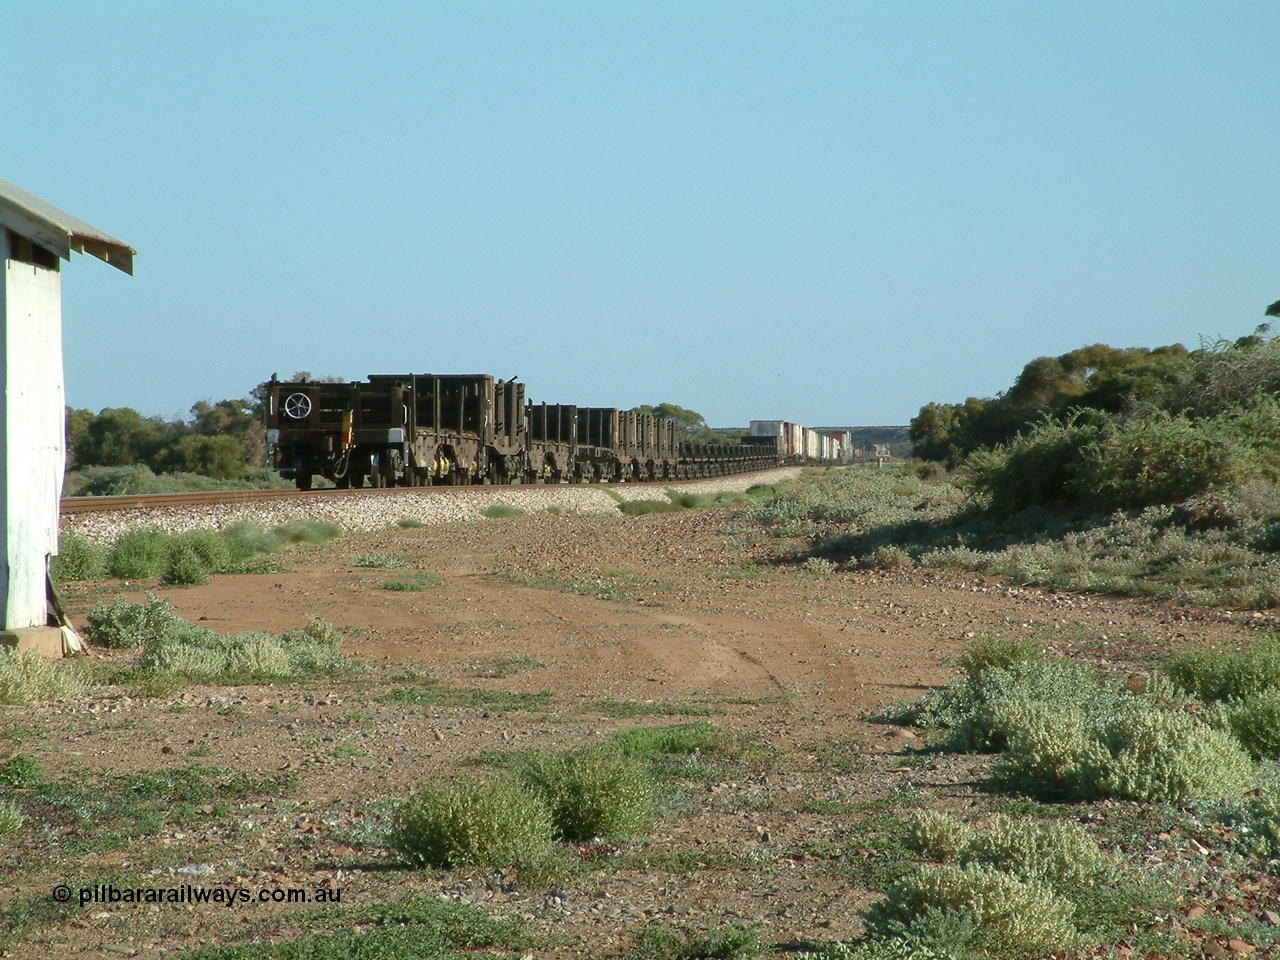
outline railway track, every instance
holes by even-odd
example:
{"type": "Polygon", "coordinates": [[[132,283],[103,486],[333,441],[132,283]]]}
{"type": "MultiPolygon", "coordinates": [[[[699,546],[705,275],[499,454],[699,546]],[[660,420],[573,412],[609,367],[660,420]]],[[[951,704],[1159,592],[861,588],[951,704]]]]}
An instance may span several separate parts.
{"type": "MultiPolygon", "coordinates": [[[[302,491],[291,488],[278,488],[254,490],[212,491],[143,495],[68,497],[60,500],[60,514],[65,515],[126,511],[168,507],[194,507],[296,500],[321,502],[335,498],[410,495],[460,496],[469,491],[603,489],[621,486],[631,489],[665,489],[719,478],[692,478],[678,481],[628,481],[624,484],[566,484],[554,485],[534,484],[391,487],[350,489],[325,489],[302,491]]],[[[752,473],[735,475],[748,478],[752,473]]]]}
{"type": "Polygon", "coordinates": [[[62,515],[85,513],[122,511],[163,507],[184,507],[316,498],[373,495],[391,495],[412,490],[420,493],[430,489],[450,489],[449,488],[372,488],[357,490],[324,490],[302,491],[280,488],[256,490],[215,491],[144,495],[69,497],[60,500],[60,511],[62,515]]]}

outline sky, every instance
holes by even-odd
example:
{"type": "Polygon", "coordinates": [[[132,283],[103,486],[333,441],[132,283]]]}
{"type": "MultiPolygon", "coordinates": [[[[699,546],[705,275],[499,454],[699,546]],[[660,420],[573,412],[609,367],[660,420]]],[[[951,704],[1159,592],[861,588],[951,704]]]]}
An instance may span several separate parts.
{"type": "Polygon", "coordinates": [[[522,378],[533,401],[600,406],[679,403],[718,427],[779,418],[814,426],[906,424],[924,404],[998,395],[1029,360],[1093,343],[1146,347],[1250,334],[1280,293],[1280,3],[1266,2],[977,2],[698,2],[497,2],[70,1],[12,4],[0,23],[0,176],[138,248],[133,278],[78,254],[62,275],[67,403],[79,408],[133,407],[148,415],[184,416],[194,401],[243,397],[275,371],[358,378],[381,373],[479,373],[522,378]]]}

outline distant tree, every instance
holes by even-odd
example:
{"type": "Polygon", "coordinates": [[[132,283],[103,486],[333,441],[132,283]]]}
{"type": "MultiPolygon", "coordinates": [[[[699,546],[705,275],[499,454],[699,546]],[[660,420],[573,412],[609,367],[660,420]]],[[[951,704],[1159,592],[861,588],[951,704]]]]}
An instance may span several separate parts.
{"type": "Polygon", "coordinates": [[[1265,315],[1271,317],[1280,317],[1280,299],[1270,305],[1266,308],[1265,315]]]}
{"type": "Polygon", "coordinates": [[[158,466],[163,472],[184,472],[198,474],[216,479],[229,479],[241,476],[246,472],[243,439],[230,435],[217,435],[213,436],[197,433],[189,433],[179,438],[166,450],[153,467],[158,466]]]}
{"type": "Polygon", "coordinates": [[[712,442],[714,433],[701,414],[673,403],[662,403],[655,406],[643,405],[633,408],[632,412],[652,415],[659,418],[670,419],[676,422],[680,439],[702,442],[712,442]]]}
{"type": "Polygon", "coordinates": [[[159,418],[144,418],[137,410],[127,408],[105,408],[79,431],[73,460],[78,465],[122,466],[149,462],[174,432],[172,425],[159,418]]]}

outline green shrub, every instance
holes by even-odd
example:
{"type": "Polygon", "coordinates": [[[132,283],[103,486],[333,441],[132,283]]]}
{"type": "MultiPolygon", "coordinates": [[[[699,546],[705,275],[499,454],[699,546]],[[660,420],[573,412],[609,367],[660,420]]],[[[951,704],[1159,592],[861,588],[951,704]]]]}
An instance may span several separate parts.
{"type": "Polygon", "coordinates": [[[651,760],[673,754],[694,754],[715,750],[722,740],[721,731],[715,725],[705,722],[697,722],[658,727],[638,727],[616,733],[612,739],[626,755],[644,760],[651,760]]]}
{"type": "Polygon", "coordinates": [[[260,633],[225,635],[178,620],[176,626],[164,633],[145,638],[137,669],[140,675],[177,681],[221,684],[260,683],[347,672],[353,668],[352,662],[339,653],[340,635],[332,625],[316,620],[311,621],[307,627],[287,632],[277,637],[260,633]]]}
{"type": "Polygon", "coordinates": [[[1074,497],[1082,451],[1086,445],[1095,442],[1099,434],[1098,427],[1073,419],[1065,422],[1043,420],[1005,445],[976,451],[965,462],[967,482],[975,492],[986,497],[992,512],[998,514],[1014,513],[1033,507],[1050,506],[1070,501],[1074,497]]]}
{"type": "Polygon", "coordinates": [[[274,553],[280,550],[283,544],[282,537],[259,524],[248,521],[243,521],[231,525],[222,531],[222,536],[227,546],[232,563],[241,563],[259,554],[274,553]]]}
{"type": "Polygon", "coordinates": [[[1250,786],[1254,770],[1247,754],[1229,735],[1184,712],[1157,707],[1138,698],[1128,698],[1109,714],[1088,716],[1084,711],[1031,714],[1027,724],[1010,732],[1008,750],[997,766],[997,776],[1031,790],[1080,799],[1106,798],[1174,802],[1184,799],[1221,799],[1241,796],[1250,786]]]}
{"type": "Polygon", "coordinates": [[[949,744],[954,749],[998,752],[1008,744],[1012,733],[1041,720],[1042,714],[1075,714],[1083,711],[1091,715],[1106,713],[1118,703],[1122,693],[1113,685],[1102,683],[1087,665],[1072,661],[1017,661],[1004,668],[987,668],[972,679],[967,678],[936,700],[939,717],[954,729],[949,744]]]}
{"type": "Polygon", "coordinates": [[[1044,657],[1043,649],[1039,641],[1029,637],[1012,637],[990,634],[983,634],[969,641],[960,659],[960,665],[970,679],[976,681],[983,672],[989,669],[1007,669],[1018,663],[1029,663],[1042,661],[1044,657]]]}
{"type": "Polygon", "coordinates": [[[47,782],[47,777],[38,760],[26,754],[16,754],[0,766],[0,785],[8,790],[29,788],[39,786],[47,782]]]}
{"type": "Polygon", "coordinates": [[[535,792],[523,783],[506,779],[481,780],[466,777],[449,784],[427,784],[398,809],[388,844],[403,861],[411,865],[444,868],[467,866],[490,867],[527,867],[546,860],[552,848],[554,831],[551,813],[535,792]]]}
{"type": "Polygon", "coordinates": [[[209,583],[210,570],[193,544],[175,538],[169,547],[165,570],[161,582],[167,585],[193,586],[209,583]]]}
{"type": "Polygon", "coordinates": [[[639,835],[648,830],[653,823],[655,794],[652,778],[643,762],[622,753],[617,747],[593,746],[556,754],[534,753],[522,764],[521,775],[549,807],[558,834],[567,841],[583,841],[595,838],[614,839],[639,835]]]}
{"type": "Polygon", "coordinates": [[[1000,956],[1045,955],[1071,949],[1078,936],[1072,922],[1075,906],[1040,882],[1023,880],[1009,873],[979,863],[965,866],[922,867],[892,885],[885,898],[866,911],[866,932],[873,941],[908,938],[932,931],[934,940],[943,929],[953,938],[958,934],[969,942],[957,945],[980,954],[1000,956]]]}
{"type": "Polygon", "coordinates": [[[760,954],[763,948],[757,933],[748,927],[730,926],[715,930],[700,931],[690,930],[673,931],[650,926],[642,935],[633,956],[644,960],[747,960],[760,954]]]}
{"type": "Polygon", "coordinates": [[[524,510],[509,504],[498,503],[486,507],[482,512],[485,517],[491,519],[500,519],[516,517],[524,514],[524,510]]]}
{"type": "Polygon", "coordinates": [[[975,833],[973,829],[950,815],[935,811],[919,811],[908,821],[907,846],[929,860],[941,863],[954,862],[960,859],[973,841],[975,833]]]}
{"type": "Polygon", "coordinates": [[[1023,879],[1040,881],[1069,897],[1074,889],[1107,881],[1115,875],[1117,864],[1115,858],[1103,852],[1083,827],[1074,823],[1047,823],[1029,818],[1016,819],[1000,814],[993,815],[984,825],[972,827],[947,814],[924,810],[914,815],[909,825],[907,841],[909,848],[938,863],[982,864],[1011,873],[1023,879]]]}
{"type": "Polygon", "coordinates": [[[980,830],[976,830],[961,858],[962,863],[977,862],[1010,872],[1024,879],[1041,881],[1068,897],[1077,887],[1097,885],[1113,879],[1118,868],[1117,860],[1100,849],[1096,842],[1080,824],[1067,822],[1047,823],[1029,818],[1015,819],[996,813],[980,830]]]}
{"type": "Polygon", "coordinates": [[[350,565],[363,568],[396,568],[408,566],[408,560],[404,557],[394,554],[371,552],[354,556],[348,561],[350,565]]]}
{"type": "Polygon", "coordinates": [[[1225,718],[1232,733],[1255,759],[1280,759],[1280,689],[1269,688],[1248,699],[1227,704],[1225,710],[1225,718]]]}
{"type": "Polygon", "coordinates": [[[135,529],[123,535],[112,548],[108,563],[108,572],[113,577],[126,580],[141,580],[158,578],[166,572],[168,560],[169,535],[157,530],[135,529]]]}
{"type": "Polygon", "coordinates": [[[42,701],[65,700],[84,694],[88,684],[75,663],[51,660],[34,650],[14,651],[0,648],[0,704],[21,704],[42,701]]]}
{"type": "Polygon", "coordinates": [[[101,579],[107,574],[108,552],[105,546],[69,531],[60,535],[59,542],[59,553],[51,559],[51,575],[55,582],[77,582],[101,579]]]}
{"type": "Polygon", "coordinates": [[[145,602],[133,603],[122,597],[109,606],[101,602],[91,610],[87,617],[89,638],[95,643],[109,648],[132,648],[141,646],[147,641],[169,636],[187,624],[170,608],[168,600],[148,594],[145,602]]]}
{"type": "Polygon", "coordinates": [[[626,516],[638,516],[655,513],[670,512],[677,508],[671,503],[653,500],[625,500],[618,503],[618,510],[626,516]]]}
{"type": "Polygon", "coordinates": [[[0,799],[0,837],[18,831],[24,822],[24,817],[13,800],[0,799]]]}
{"type": "Polygon", "coordinates": [[[1245,479],[1250,473],[1248,452],[1211,421],[1195,421],[1161,412],[1117,422],[1082,451],[1077,489],[1081,501],[1095,509],[1132,508],[1177,503],[1217,487],[1225,487],[1245,479]]]}
{"type": "Polygon", "coordinates": [[[1178,687],[1206,702],[1243,700],[1272,689],[1280,689],[1280,636],[1270,635],[1239,651],[1202,647],[1181,651],[1168,658],[1163,669],[1178,687]]]}
{"type": "Polygon", "coordinates": [[[1149,801],[1173,801],[1187,797],[1199,799],[1238,797],[1250,787],[1254,769],[1243,749],[1228,736],[1188,714],[1132,703],[1102,723],[1098,738],[1107,754],[1097,774],[1098,795],[1149,801]]]}
{"type": "Polygon", "coordinates": [[[233,564],[233,547],[231,539],[227,534],[210,530],[200,530],[179,534],[174,537],[171,551],[179,548],[192,554],[207,571],[215,573],[227,572],[233,564]]]}
{"type": "Polygon", "coordinates": [[[341,535],[341,528],[334,523],[305,519],[295,519],[273,528],[272,532],[282,543],[291,544],[307,543],[314,544],[324,543],[341,535]]]}

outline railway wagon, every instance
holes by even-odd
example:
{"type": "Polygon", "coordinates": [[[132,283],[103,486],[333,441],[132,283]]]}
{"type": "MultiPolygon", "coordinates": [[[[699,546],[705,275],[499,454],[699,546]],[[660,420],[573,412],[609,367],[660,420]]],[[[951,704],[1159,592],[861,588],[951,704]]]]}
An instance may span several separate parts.
{"type": "Polygon", "coordinates": [[[528,402],[524,383],[481,375],[388,374],[368,376],[364,382],[282,381],[275,376],[265,384],[268,463],[300,489],[310,489],[317,475],[341,487],[441,484],[658,481],[717,476],[806,461],[805,428],[783,421],[752,421],[752,435],[739,444],[702,444],[679,440],[675,421],[615,408],[528,402]]]}
{"type": "Polygon", "coordinates": [[[274,377],[267,385],[266,422],[270,462],[285,478],[293,478],[298,489],[310,489],[314,475],[324,476],[340,487],[379,486],[489,482],[508,482],[529,472],[523,384],[482,375],[372,375],[364,382],[281,381],[274,377]]]}

